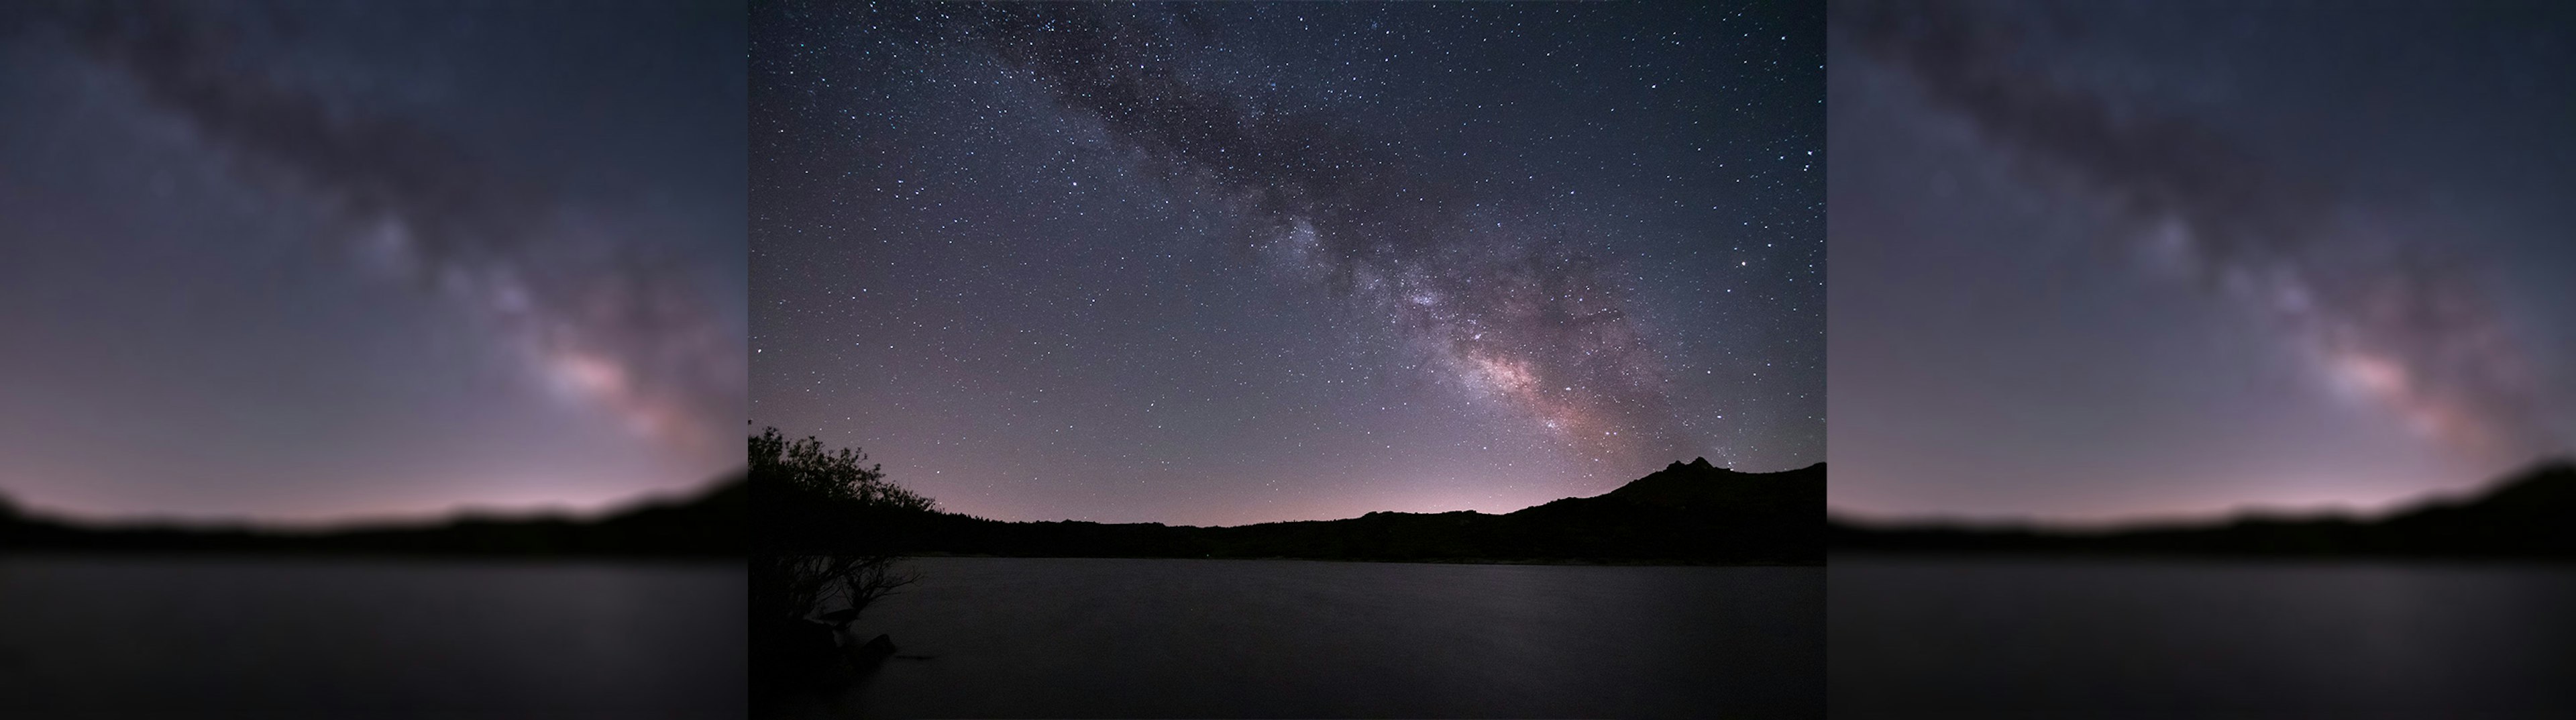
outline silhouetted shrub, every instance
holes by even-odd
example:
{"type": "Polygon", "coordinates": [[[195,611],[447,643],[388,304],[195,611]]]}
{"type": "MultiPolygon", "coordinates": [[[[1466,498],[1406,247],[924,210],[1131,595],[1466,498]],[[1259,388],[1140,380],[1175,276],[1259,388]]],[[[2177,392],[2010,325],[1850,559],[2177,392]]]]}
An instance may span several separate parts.
{"type": "Polygon", "coordinates": [[[827,452],[817,438],[789,442],[773,427],[749,438],[749,485],[754,513],[755,554],[750,564],[755,676],[764,682],[793,681],[833,662],[833,630],[856,619],[870,604],[919,579],[916,574],[896,569],[901,549],[886,542],[888,534],[876,527],[884,517],[935,514],[937,503],[887,480],[880,466],[864,464],[868,456],[854,448],[827,452]],[[821,612],[837,600],[840,608],[830,613],[821,612]]]}
{"type": "Polygon", "coordinates": [[[878,599],[918,580],[918,574],[896,570],[894,556],[828,555],[755,556],[752,561],[754,611],[764,613],[770,620],[803,622],[837,594],[853,615],[878,599]]]}
{"type": "Polygon", "coordinates": [[[803,440],[789,442],[773,427],[749,439],[750,463],[756,492],[775,492],[792,496],[781,499],[794,502],[849,503],[863,508],[935,513],[938,503],[886,480],[881,465],[861,465],[869,458],[855,447],[826,452],[820,440],[810,436],[803,440]]]}

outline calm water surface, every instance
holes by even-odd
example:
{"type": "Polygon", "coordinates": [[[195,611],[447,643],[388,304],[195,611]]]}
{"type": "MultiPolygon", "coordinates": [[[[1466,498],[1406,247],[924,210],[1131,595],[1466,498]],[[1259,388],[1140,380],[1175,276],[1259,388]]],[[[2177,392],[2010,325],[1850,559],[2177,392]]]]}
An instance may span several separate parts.
{"type": "Polygon", "coordinates": [[[933,558],[915,561],[923,582],[876,605],[853,628],[861,638],[887,632],[905,654],[851,685],[786,704],[797,717],[1265,716],[1314,717],[1817,717],[1823,712],[1823,568],[1594,567],[1144,559],[933,558]]]}
{"type": "Polygon", "coordinates": [[[503,717],[558,716],[722,718],[746,714],[745,574],[740,564],[554,564],[521,562],[282,559],[0,557],[0,717],[53,717],[67,711],[142,717],[228,713],[248,715],[503,717]]]}
{"type": "Polygon", "coordinates": [[[1842,717],[1996,716],[2513,717],[2576,718],[2576,567],[2538,565],[2313,564],[2275,562],[2083,561],[2020,559],[1934,560],[1836,555],[1829,573],[1831,712],[1842,717]]]}

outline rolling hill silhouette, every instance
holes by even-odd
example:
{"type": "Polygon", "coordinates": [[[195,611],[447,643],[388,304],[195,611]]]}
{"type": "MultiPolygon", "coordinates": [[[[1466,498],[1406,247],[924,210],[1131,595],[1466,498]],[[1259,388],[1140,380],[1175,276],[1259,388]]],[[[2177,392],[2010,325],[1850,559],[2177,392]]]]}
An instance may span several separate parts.
{"type": "Polygon", "coordinates": [[[2085,531],[2018,526],[1876,525],[1831,518],[1828,531],[1832,549],[1860,551],[2027,552],[2101,554],[2249,555],[2459,558],[2539,558],[2576,559],[2576,462],[2556,458],[2504,477],[2483,494],[2463,499],[2437,499],[2421,502],[2375,520],[2335,516],[2298,517],[2246,516],[2203,524],[2172,524],[2085,531]]]}
{"type": "Polygon", "coordinates": [[[1824,562],[1819,516],[1825,487],[1825,464],[1776,473],[1742,473],[1713,467],[1704,459],[1670,466],[1601,496],[1563,499],[1501,515],[1464,511],[1431,514],[1374,512],[1352,519],[1266,523],[1231,527],[1168,526],[1158,523],[1105,524],[1079,521],[1005,522],[941,512],[848,511],[824,516],[809,508],[756,505],[765,553],[838,552],[1066,557],[1278,558],[1396,561],[1815,565],[1824,562]]]}
{"type": "Polygon", "coordinates": [[[329,553],[378,555],[545,556],[742,556],[747,483],[739,473],[717,480],[711,487],[685,499],[647,500],[589,521],[550,514],[515,518],[466,513],[443,521],[352,526],[311,530],[262,528],[245,524],[183,526],[163,523],[103,523],[68,521],[27,514],[0,498],[0,550],[268,553],[329,553]]]}

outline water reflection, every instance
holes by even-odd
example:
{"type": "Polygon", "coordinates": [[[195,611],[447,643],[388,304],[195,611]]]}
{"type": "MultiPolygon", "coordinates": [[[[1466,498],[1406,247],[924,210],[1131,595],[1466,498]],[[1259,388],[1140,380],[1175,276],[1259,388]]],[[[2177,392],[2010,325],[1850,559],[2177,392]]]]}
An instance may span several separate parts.
{"type": "Polygon", "coordinates": [[[646,564],[397,560],[0,556],[0,716],[49,716],[70,709],[99,714],[238,713],[408,714],[506,716],[552,713],[609,714],[621,717],[731,717],[745,713],[744,576],[739,565],[700,563],[646,564]]]}
{"type": "Polygon", "coordinates": [[[1610,567],[1134,559],[935,558],[916,560],[922,583],[880,602],[851,627],[853,636],[888,635],[902,650],[865,679],[780,703],[787,717],[1310,716],[1814,717],[1823,714],[1822,568],[1610,567]]]}
{"type": "Polygon", "coordinates": [[[1931,714],[2375,716],[2428,717],[2576,717],[2576,616],[2576,567],[2558,565],[2124,561],[1984,558],[1955,560],[1836,555],[1829,573],[1831,702],[1836,717],[1920,716],[1931,714]]]}

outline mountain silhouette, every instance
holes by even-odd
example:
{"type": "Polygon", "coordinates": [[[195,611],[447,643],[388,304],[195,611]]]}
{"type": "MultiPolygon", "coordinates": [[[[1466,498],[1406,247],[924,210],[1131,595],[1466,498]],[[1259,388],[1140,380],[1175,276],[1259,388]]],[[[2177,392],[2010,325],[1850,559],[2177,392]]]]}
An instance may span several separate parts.
{"type": "Polygon", "coordinates": [[[1973,527],[1932,523],[1907,525],[1860,523],[1837,518],[1829,520],[1829,542],[1835,550],[2176,554],[2463,558],[2576,558],[2576,463],[2555,458],[2503,477],[2482,494],[2462,499],[2438,498],[2420,502],[2374,520],[2328,515],[2301,518],[2254,514],[2199,524],[2169,524],[2083,531],[2020,526],[1973,527]]]}
{"type": "Polygon", "coordinates": [[[647,500],[589,521],[553,515],[510,518],[468,512],[440,521],[362,525],[313,530],[263,528],[244,524],[182,526],[163,523],[103,523],[60,520],[27,513],[0,497],[0,550],[119,551],[254,553],[331,553],[373,555],[568,556],[741,556],[748,498],[745,479],[738,473],[719,479],[694,496],[681,499],[647,500]]]}
{"type": "Polygon", "coordinates": [[[1740,473],[1699,461],[1674,464],[1600,496],[1563,499],[1505,514],[1458,511],[1439,513],[1377,512],[1342,520],[1278,522],[1228,527],[1167,526],[1159,523],[1005,522],[943,512],[856,511],[817,519],[809,511],[760,505],[763,490],[753,489],[765,553],[837,552],[1065,557],[1279,558],[1396,561],[1813,565],[1824,562],[1819,520],[1825,484],[1825,464],[1776,473],[1740,473]]]}

